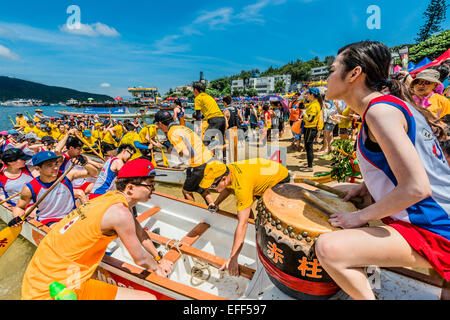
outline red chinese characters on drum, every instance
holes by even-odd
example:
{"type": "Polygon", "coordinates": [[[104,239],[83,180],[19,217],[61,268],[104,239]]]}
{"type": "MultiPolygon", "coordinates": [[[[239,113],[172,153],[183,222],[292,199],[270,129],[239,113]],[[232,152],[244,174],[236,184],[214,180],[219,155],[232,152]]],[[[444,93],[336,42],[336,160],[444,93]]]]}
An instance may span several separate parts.
{"type": "Polygon", "coordinates": [[[258,215],[255,221],[257,232],[257,246],[258,256],[272,282],[282,291],[290,296],[300,299],[328,299],[339,291],[339,288],[321,266],[314,252],[314,243],[321,234],[335,230],[328,222],[328,217],[316,208],[304,202],[300,194],[301,188],[306,189],[330,205],[344,212],[357,211],[353,204],[343,203],[337,198],[322,191],[315,191],[315,188],[302,184],[283,184],[266,191],[262,198],[258,201],[257,208],[258,215]]]}

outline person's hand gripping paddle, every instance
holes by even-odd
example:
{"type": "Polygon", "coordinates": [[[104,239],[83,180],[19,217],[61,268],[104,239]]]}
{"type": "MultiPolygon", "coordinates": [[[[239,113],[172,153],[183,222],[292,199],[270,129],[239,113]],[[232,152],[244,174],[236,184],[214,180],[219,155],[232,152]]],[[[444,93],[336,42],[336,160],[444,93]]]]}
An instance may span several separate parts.
{"type": "Polygon", "coordinates": [[[12,243],[13,243],[20,233],[22,228],[22,224],[25,220],[33,211],[46,197],[67,175],[73,168],[77,164],[73,163],[68,170],[65,171],[63,175],[61,175],[45,193],[39,198],[37,202],[32,205],[24,215],[20,217],[20,216],[13,219],[8,223],[8,227],[0,231],[0,258],[4,254],[12,243]]]}

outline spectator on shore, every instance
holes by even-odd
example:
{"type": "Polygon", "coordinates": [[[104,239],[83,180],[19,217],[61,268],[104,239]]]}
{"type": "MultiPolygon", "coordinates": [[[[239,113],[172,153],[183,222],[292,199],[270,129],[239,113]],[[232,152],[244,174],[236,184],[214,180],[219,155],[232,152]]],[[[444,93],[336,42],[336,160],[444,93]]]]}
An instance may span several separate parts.
{"type": "Polygon", "coordinates": [[[430,111],[436,117],[440,119],[450,113],[450,101],[443,96],[435,92],[434,91],[438,85],[442,85],[442,83],[439,79],[441,75],[437,70],[429,69],[425,69],[424,71],[420,72],[417,76],[413,81],[411,85],[414,94],[413,98],[416,103],[420,106],[430,111]]]}

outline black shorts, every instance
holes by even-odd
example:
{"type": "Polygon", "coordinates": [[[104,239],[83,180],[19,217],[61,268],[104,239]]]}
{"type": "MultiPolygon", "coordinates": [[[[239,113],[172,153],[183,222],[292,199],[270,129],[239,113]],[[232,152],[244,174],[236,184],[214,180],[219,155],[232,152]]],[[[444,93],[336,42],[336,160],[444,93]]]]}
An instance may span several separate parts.
{"type": "Polygon", "coordinates": [[[185,191],[202,193],[204,190],[199,187],[199,185],[202,180],[204,176],[204,172],[206,167],[206,163],[202,165],[197,167],[191,167],[187,168],[186,173],[186,179],[184,183],[183,188],[185,191]]]}
{"type": "Polygon", "coordinates": [[[352,133],[352,129],[350,128],[339,128],[339,134],[342,135],[350,135],[352,133]]]}
{"type": "Polygon", "coordinates": [[[222,135],[221,139],[223,140],[225,135],[226,121],[224,117],[215,117],[208,120],[207,119],[208,125],[208,126],[206,130],[205,129],[204,138],[205,136],[203,143],[204,141],[205,146],[209,145],[211,141],[212,136],[209,136],[208,131],[214,129],[219,131],[222,135]]]}

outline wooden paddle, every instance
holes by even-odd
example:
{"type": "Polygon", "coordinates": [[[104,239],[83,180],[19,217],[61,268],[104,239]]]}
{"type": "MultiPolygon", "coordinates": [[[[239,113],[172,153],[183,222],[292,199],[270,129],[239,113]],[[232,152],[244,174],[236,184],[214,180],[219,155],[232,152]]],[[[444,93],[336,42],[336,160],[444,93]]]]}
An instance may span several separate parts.
{"type": "Polygon", "coordinates": [[[8,227],[0,231],[0,258],[4,254],[9,247],[19,235],[22,229],[22,223],[18,226],[11,226],[25,220],[34,210],[46,197],[67,175],[74,167],[76,163],[72,163],[72,164],[53,184],[38,200],[36,203],[34,203],[22,217],[17,217],[13,219],[8,223],[8,227]]]}
{"type": "Polygon", "coordinates": [[[11,122],[14,128],[15,127],[17,126],[15,125],[11,116],[9,116],[11,122]]]}
{"type": "MultiPolygon", "coordinates": [[[[171,166],[170,165],[167,158],[164,153],[163,148],[164,147],[159,148],[161,149],[162,156],[164,164],[167,167],[171,166]]],[[[161,143],[157,135],[156,134],[156,138],[159,144],[161,144],[161,143]]]]}
{"type": "MultiPolygon", "coordinates": [[[[340,198],[344,198],[348,194],[347,193],[343,191],[326,185],[307,179],[303,179],[303,183],[310,185],[328,192],[332,193],[336,195],[340,198]]],[[[358,204],[362,204],[364,200],[364,199],[360,197],[354,197],[349,200],[358,204]]]]}
{"type": "Polygon", "coordinates": [[[104,157],[101,155],[87,143],[88,142],[77,133],[75,133],[75,136],[82,141],[85,145],[89,147],[89,149],[93,152],[100,158],[104,161],[105,161],[104,157]]]}
{"type": "Polygon", "coordinates": [[[18,196],[21,195],[21,192],[19,192],[9,197],[8,198],[1,201],[0,200],[0,205],[1,205],[18,196]]]}
{"type": "Polygon", "coordinates": [[[157,166],[157,164],[155,160],[153,148],[151,150],[152,160],[153,161],[151,161],[154,167],[156,168],[157,166]]]}

